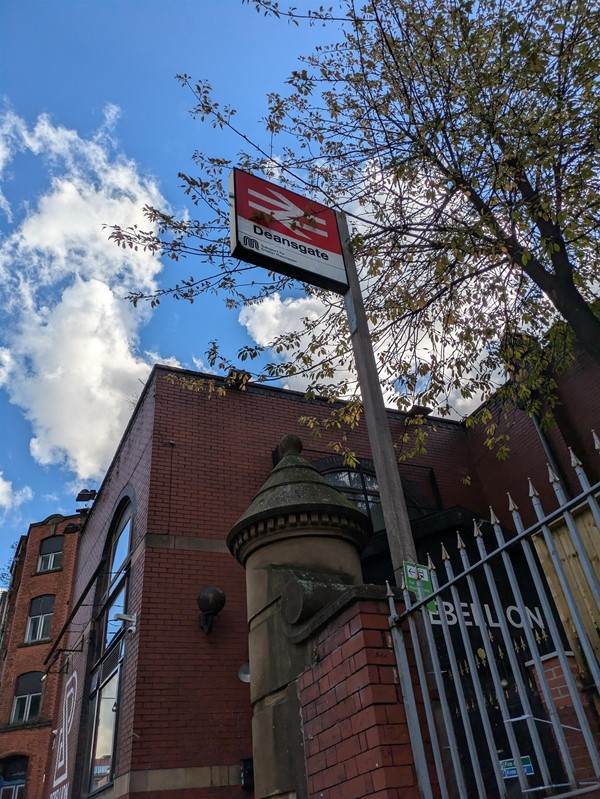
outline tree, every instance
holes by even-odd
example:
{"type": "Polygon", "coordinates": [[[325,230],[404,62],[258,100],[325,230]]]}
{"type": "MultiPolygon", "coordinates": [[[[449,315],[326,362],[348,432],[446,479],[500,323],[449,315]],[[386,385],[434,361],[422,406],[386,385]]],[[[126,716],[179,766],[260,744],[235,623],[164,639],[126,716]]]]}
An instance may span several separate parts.
{"type": "MultiPolygon", "coordinates": [[[[401,406],[416,403],[449,413],[453,397],[488,396],[504,379],[506,364],[522,377],[509,385],[537,411],[548,372],[564,363],[572,338],[595,360],[600,360],[600,320],[596,308],[599,282],[600,14],[589,0],[370,0],[361,9],[351,0],[342,0],[336,8],[282,9],[277,2],[251,0],[256,9],[298,23],[332,24],[333,43],[306,57],[288,80],[289,92],[270,95],[265,127],[270,148],[248,141],[237,162],[348,213],[376,348],[401,406]],[[531,339],[540,341],[533,370],[514,369],[530,345],[531,339]]],[[[123,246],[145,246],[176,260],[196,254],[211,271],[199,279],[192,277],[148,299],[156,304],[164,293],[187,299],[219,288],[231,306],[256,302],[289,282],[284,278],[244,287],[246,267],[228,259],[226,174],[234,162],[196,152],[197,175],[181,175],[186,193],[210,213],[197,221],[180,221],[149,207],[146,211],[159,233],[113,228],[111,236],[123,246]]],[[[323,316],[307,321],[304,338],[294,331],[269,344],[287,357],[267,365],[267,377],[307,373],[316,392],[336,394],[335,366],[347,365],[350,355],[344,315],[338,298],[321,292],[323,316]]],[[[196,95],[193,116],[236,131],[233,109],[213,101],[209,84],[180,78],[196,95]]],[[[247,362],[266,348],[242,349],[239,359],[247,362]]],[[[212,360],[230,368],[213,343],[212,360]]]]}
{"type": "Polygon", "coordinates": [[[15,553],[17,548],[18,542],[16,541],[11,544],[10,548],[13,554],[11,556],[9,560],[2,565],[0,565],[0,587],[8,588],[9,587],[12,575],[12,567],[15,553]]]}

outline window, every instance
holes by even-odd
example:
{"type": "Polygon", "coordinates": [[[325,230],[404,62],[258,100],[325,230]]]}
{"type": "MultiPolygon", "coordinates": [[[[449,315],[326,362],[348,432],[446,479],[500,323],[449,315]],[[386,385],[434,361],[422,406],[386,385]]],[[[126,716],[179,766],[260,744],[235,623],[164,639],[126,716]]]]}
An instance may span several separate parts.
{"type": "Polygon", "coordinates": [[[0,799],[24,799],[25,780],[27,772],[28,762],[27,757],[12,757],[0,762],[0,799]]]}
{"type": "Polygon", "coordinates": [[[43,672],[29,672],[20,675],[16,680],[15,691],[15,695],[11,719],[11,724],[17,724],[30,722],[36,720],[39,716],[41,700],[42,678],[43,672]]]}
{"type": "Polygon", "coordinates": [[[37,568],[37,572],[43,572],[60,569],[62,560],[64,536],[59,535],[55,535],[44,539],[41,541],[39,558],[37,568]]]}
{"type": "Polygon", "coordinates": [[[53,612],[55,601],[55,595],[43,595],[35,598],[31,600],[28,620],[25,638],[25,642],[30,643],[49,639],[53,612]]]}
{"type": "Polygon", "coordinates": [[[339,490],[346,498],[351,500],[370,517],[375,534],[384,529],[384,523],[377,481],[374,475],[364,471],[360,466],[358,470],[346,469],[337,469],[326,472],[323,475],[328,482],[339,490]]]}
{"type": "Polygon", "coordinates": [[[94,675],[90,700],[90,709],[94,723],[94,738],[92,744],[92,770],[89,788],[92,792],[107,784],[112,778],[113,755],[117,720],[120,655],[120,646],[116,647],[114,668],[108,677],[104,678],[101,670],[96,671],[94,675]]]}
{"type": "Polygon", "coordinates": [[[107,568],[99,611],[96,620],[98,632],[97,641],[98,648],[96,664],[92,673],[89,700],[89,714],[91,725],[90,756],[88,791],[97,791],[112,781],[114,769],[114,753],[118,718],[120,673],[125,647],[123,622],[115,619],[115,615],[126,613],[128,572],[132,525],[131,506],[127,505],[117,517],[117,522],[108,545],[107,568]]]}
{"type": "Polygon", "coordinates": [[[9,785],[2,785],[0,792],[0,799],[23,799],[25,794],[24,793],[24,782],[19,784],[9,785]]]}

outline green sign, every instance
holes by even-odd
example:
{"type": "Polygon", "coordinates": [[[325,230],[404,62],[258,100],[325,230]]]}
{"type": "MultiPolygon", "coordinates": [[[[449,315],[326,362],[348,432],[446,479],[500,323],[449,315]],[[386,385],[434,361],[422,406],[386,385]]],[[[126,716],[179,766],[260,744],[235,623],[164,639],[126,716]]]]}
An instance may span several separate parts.
{"type": "MultiPolygon", "coordinates": [[[[407,590],[413,594],[418,602],[432,595],[433,588],[430,571],[427,566],[406,561],[403,562],[404,573],[404,578],[407,590]]],[[[434,600],[426,604],[427,609],[431,612],[437,612],[437,606],[434,600]]]]}
{"type": "MultiPolygon", "coordinates": [[[[506,759],[500,761],[500,767],[502,771],[503,777],[505,779],[513,778],[518,776],[517,768],[514,759],[506,759]]],[[[525,775],[533,775],[534,771],[530,756],[521,756],[521,762],[525,775]]]]}

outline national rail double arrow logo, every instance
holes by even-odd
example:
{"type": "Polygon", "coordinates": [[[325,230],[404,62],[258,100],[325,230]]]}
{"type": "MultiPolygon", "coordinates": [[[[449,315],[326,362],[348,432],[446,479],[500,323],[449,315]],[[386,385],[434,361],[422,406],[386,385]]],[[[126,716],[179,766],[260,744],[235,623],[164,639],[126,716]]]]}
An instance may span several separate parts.
{"type": "Polygon", "coordinates": [[[279,191],[273,188],[267,189],[273,196],[261,193],[249,187],[248,195],[258,199],[248,201],[249,207],[267,215],[268,220],[275,220],[296,235],[310,241],[312,235],[328,238],[325,220],[315,213],[311,213],[310,209],[303,209],[279,191]],[[310,232],[306,229],[305,225],[310,225],[310,232]]]}

